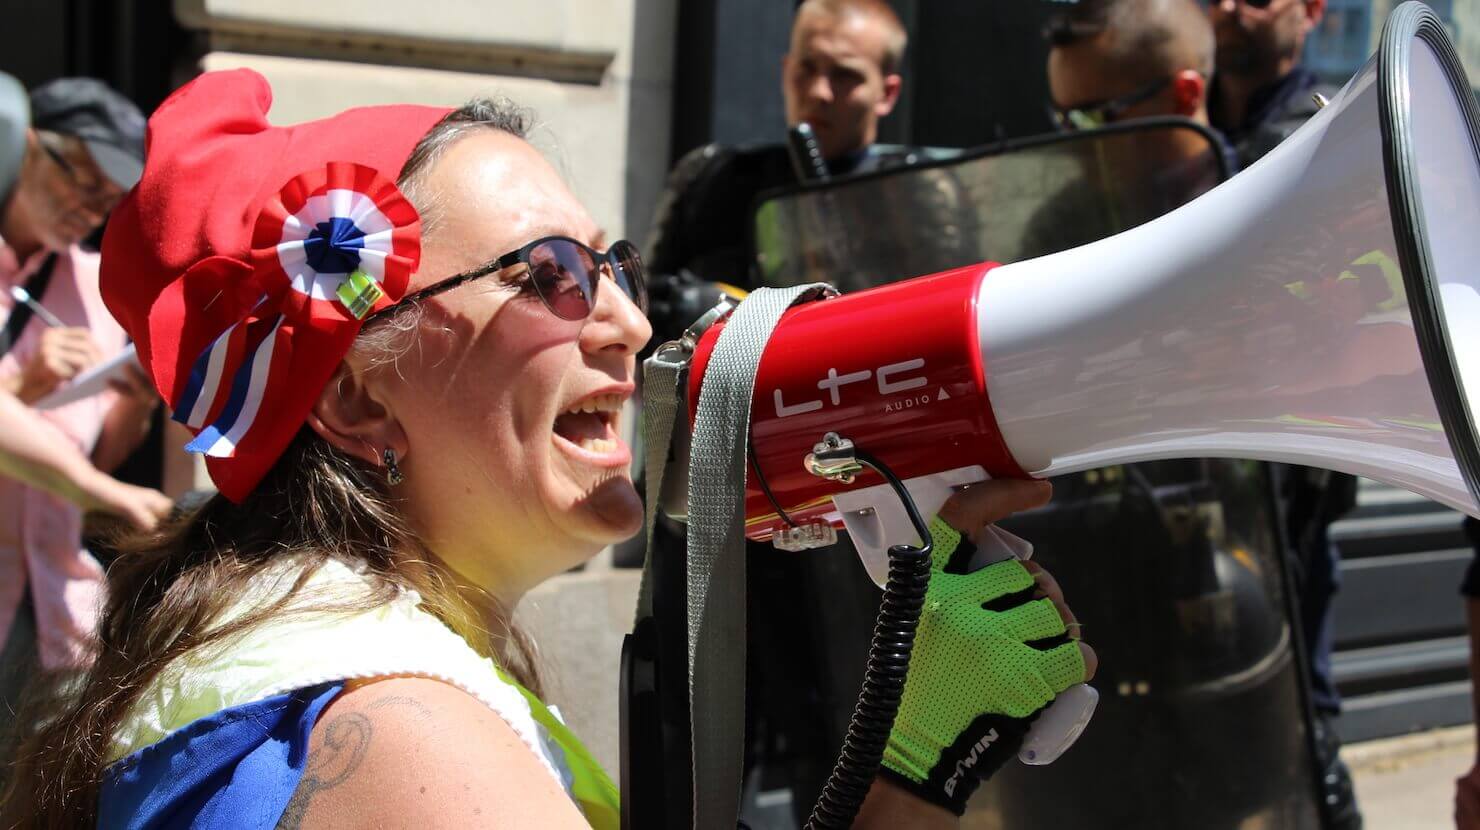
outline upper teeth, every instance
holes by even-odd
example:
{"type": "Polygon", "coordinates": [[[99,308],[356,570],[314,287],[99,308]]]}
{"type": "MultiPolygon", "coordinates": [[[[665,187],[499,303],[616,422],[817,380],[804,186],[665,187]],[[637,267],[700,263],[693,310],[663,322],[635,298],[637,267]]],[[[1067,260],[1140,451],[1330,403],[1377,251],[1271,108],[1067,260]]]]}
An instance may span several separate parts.
{"type": "Polygon", "coordinates": [[[564,414],[607,412],[620,412],[626,397],[618,394],[607,394],[594,396],[574,405],[564,414]]]}

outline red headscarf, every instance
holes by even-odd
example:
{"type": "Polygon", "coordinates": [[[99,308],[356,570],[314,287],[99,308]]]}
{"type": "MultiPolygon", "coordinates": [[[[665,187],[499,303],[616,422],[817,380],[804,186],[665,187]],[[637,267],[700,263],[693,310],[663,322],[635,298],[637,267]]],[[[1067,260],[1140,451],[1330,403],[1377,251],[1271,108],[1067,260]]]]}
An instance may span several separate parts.
{"type": "Polygon", "coordinates": [[[173,93],[149,120],[146,167],[139,183],[111,214],[103,244],[100,284],[105,302],[137,344],[139,359],[177,419],[197,434],[187,449],[206,454],[209,472],[223,494],[238,502],[250,492],[290,442],[369,314],[400,299],[419,258],[419,216],[393,183],[415,145],[449,110],[415,105],[353,108],[329,118],[286,127],[268,125],[271,92],[264,78],[248,69],[205,74],[173,93]]]}

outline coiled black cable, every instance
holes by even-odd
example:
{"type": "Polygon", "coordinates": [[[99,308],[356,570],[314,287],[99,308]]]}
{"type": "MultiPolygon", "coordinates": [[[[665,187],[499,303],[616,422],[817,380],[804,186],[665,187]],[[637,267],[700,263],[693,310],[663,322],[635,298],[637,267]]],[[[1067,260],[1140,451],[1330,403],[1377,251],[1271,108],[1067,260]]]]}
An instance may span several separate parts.
{"type": "Polygon", "coordinates": [[[884,464],[862,450],[855,450],[855,459],[883,476],[900,498],[923,546],[895,545],[889,549],[889,572],[872,638],[864,681],[837,762],[805,825],[809,830],[825,828],[850,828],[876,776],[901,701],[914,642],[930,576],[932,536],[904,484],[884,464]]]}

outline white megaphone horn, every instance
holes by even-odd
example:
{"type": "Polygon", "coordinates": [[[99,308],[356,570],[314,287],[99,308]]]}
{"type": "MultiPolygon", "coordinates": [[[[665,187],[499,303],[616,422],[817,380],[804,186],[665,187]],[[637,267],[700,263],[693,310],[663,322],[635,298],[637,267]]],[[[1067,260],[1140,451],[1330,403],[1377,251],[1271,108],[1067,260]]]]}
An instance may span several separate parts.
{"type": "MultiPolygon", "coordinates": [[[[877,582],[885,575],[887,545],[916,539],[899,501],[873,472],[831,476],[823,436],[837,435],[882,460],[909,486],[922,513],[937,509],[954,487],[994,476],[1043,477],[1126,462],[1183,457],[1240,457],[1324,467],[1388,481],[1476,516],[1480,458],[1474,414],[1480,407],[1480,111],[1441,21],[1416,1],[1391,13],[1377,55],[1309,122],[1258,163],[1190,204],[1133,230],[1070,251],[1004,266],[973,266],[792,308],[775,328],[757,369],[750,423],[753,455],[746,486],[746,536],[799,548],[845,525],[877,582]]],[[[698,337],[689,378],[690,413],[694,411],[721,322],[698,337]]],[[[665,511],[682,515],[682,497],[664,499],[665,511]]]]}

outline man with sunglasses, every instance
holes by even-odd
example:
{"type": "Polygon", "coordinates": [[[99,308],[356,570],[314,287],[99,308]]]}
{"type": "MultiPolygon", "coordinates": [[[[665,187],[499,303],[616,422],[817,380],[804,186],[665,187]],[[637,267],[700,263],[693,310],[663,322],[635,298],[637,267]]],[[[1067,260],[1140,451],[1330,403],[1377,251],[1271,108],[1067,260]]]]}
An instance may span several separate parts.
{"type": "Polygon", "coordinates": [[[7,113],[29,112],[29,125],[21,118],[5,118],[0,157],[20,160],[11,182],[0,182],[0,728],[5,730],[32,660],[51,670],[79,661],[92,632],[103,583],[102,569],[81,544],[83,513],[97,510],[142,527],[152,526],[171,506],[160,492],[122,483],[103,472],[119,464],[142,439],[157,400],[142,377],[123,379],[115,390],[46,411],[31,406],[88,367],[116,356],[126,345],[125,335],[102,303],[98,288],[99,255],[81,244],[100,227],[108,211],[137,180],[142,170],[144,121],[136,106],[97,80],[74,78],[45,83],[21,99],[18,84],[3,84],[7,113]]]}
{"type": "Polygon", "coordinates": [[[1329,97],[1333,89],[1320,85],[1314,73],[1299,65],[1305,38],[1321,23],[1327,0],[1206,0],[1217,41],[1217,68],[1208,106],[1212,124],[1225,133],[1238,151],[1241,167],[1247,167],[1286,138],[1317,110],[1312,95],[1319,92],[1329,97]]]}
{"type": "MultiPolygon", "coordinates": [[[[1047,72],[1050,94],[1047,110],[1060,131],[1090,130],[1141,118],[1183,118],[1207,128],[1207,90],[1214,63],[1214,40],[1210,25],[1194,0],[1082,0],[1051,19],[1043,34],[1049,45],[1047,72]]],[[[1188,128],[1141,133],[1134,140],[1099,138],[1100,172],[1111,178],[1073,182],[1062,194],[1047,201],[1028,225],[1022,250],[1027,256],[1041,255],[1092,242],[1124,229],[1118,217],[1098,208],[1099,199],[1084,199],[1080,187],[1136,193],[1135,199],[1163,213],[1218,184],[1222,168],[1237,169],[1232,151],[1220,137],[1188,128]]]]}
{"type": "Polygon", "coordinates": [[[1083,0],[1050,22],[1045,34],[1049,43],[1048,76],[1052,101],[1050,113],[1059,128],[1070,130],[1098,128],[1114,122],[1137,118],[1177,116],[1208,124],[1207,93],[1214,60],[1213,34],[1191,1],[1134,3],[1083,0]]]}

